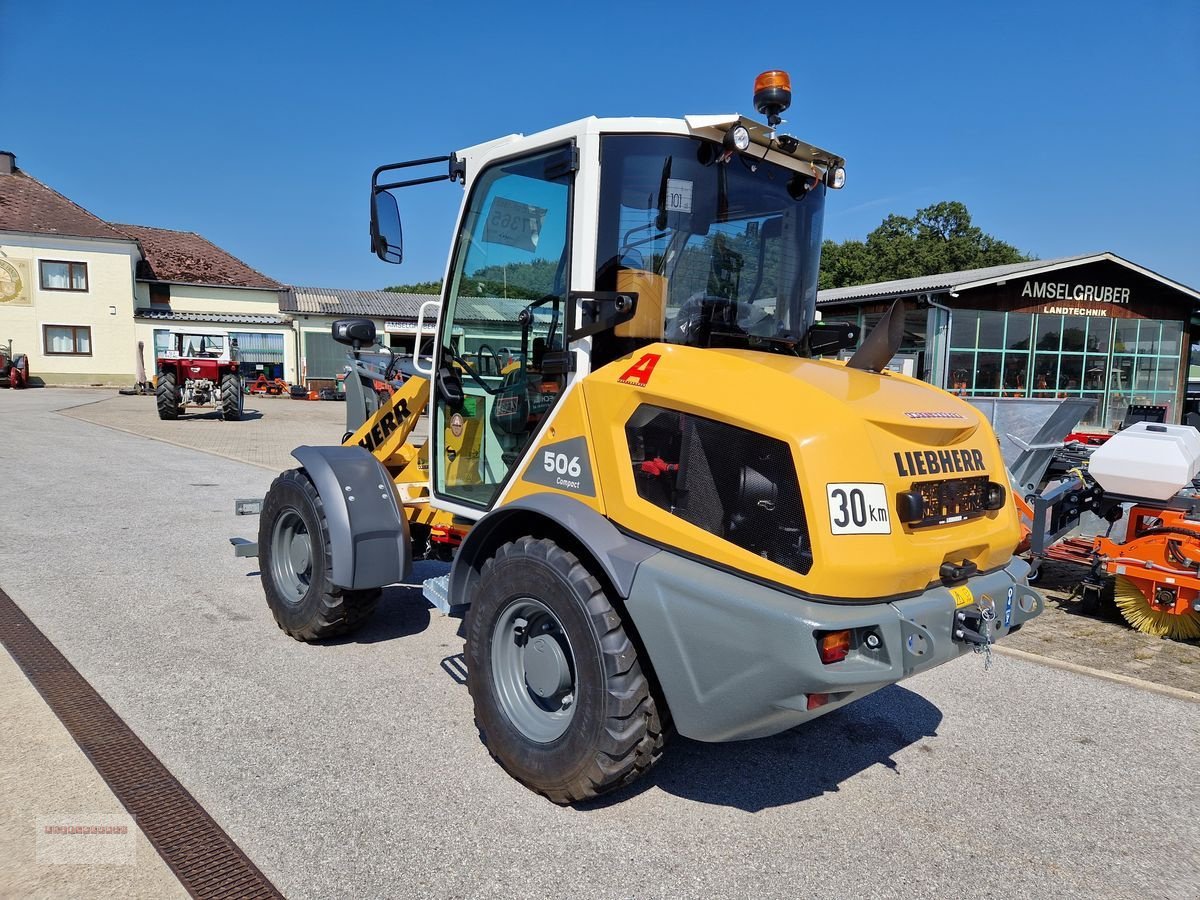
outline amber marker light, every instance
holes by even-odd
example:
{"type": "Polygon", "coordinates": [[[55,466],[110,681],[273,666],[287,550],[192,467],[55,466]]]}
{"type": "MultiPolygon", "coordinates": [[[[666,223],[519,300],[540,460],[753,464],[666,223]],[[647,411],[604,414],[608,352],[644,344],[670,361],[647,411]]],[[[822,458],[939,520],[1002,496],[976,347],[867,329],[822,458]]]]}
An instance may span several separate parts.
{"type": "Polygon", "coordinates": [[[817,640],[819,653],[822,663],[827,665],[845,659],[850,649],[850,630],[840,630],[839,631],[820,633],[817,640]]]}
{"type": "Polygon", "coordinates": [[[790,77],[787,72],[780,70],[768,70],[758,75],[755,80],[753,101],[755,108],[759,113],[767,116],[768,124],[774,126],[782,121],[780,116],[791,104],[791,92],[790,77]]]}

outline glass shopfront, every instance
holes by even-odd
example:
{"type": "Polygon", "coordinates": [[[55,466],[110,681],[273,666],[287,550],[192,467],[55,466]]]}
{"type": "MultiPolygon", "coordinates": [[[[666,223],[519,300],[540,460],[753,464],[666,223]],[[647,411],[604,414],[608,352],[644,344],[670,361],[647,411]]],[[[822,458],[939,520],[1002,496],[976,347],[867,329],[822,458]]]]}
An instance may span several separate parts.
{"type": "Polygon", "coordinates": [[[1184,346],[1183,322],[957,309],[953,311],[945,387],[962,396],[1058,398],[1083,397],[1097,400],[1096,410],[1082,423],[1110,428],[1119,426],[1129,405],[1165,406],[1167,422],[1178,421],[1178,378],[1184,346]]]}

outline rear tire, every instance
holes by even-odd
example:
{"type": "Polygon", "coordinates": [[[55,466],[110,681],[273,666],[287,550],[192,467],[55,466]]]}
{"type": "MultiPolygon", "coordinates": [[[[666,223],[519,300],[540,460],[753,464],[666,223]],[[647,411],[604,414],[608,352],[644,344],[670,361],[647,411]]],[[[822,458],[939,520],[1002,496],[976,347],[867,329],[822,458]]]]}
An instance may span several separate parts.
{"type": "Polygon", "coordinates": [[[161,372],[158,378],[156,389],[156,399],[159,418],[165,420],[172,420],[177,419],[180,413],[180,390],[174,372],[161,372]]]}
{"type": "Polygon", "coordinates": [[[599,583],[574,555],[549,540],[526,537],[500,547],[484,566],[466,622],[465,656],[476,724],[490,753],[509,774],[533,790],[560,804],[584,801],[634,781],[660,759],[666,737],[663,719],[622,619],[599,583]]]}
{"type": "Polygon", "coordinates": [[[334,587],[332,580],[332,550],[323,505],[319,493],[303,469],[285,471],[275,479],[266,496],[260,518],[259,547],[261,575],[267,602],[280,628],[298,641],[314,641],[346,634],[358,628],[373,612],[382,593],[381,589],[351,590],[334,587]]]}
{"type": "Polygon", "coordinates": [[[241,419],[243,406],[242,393],[242,383],[240,377],[232,373],[228,373],[221,377],[220,386],[223,418],[227,421],[236,421],[241,419]]]}

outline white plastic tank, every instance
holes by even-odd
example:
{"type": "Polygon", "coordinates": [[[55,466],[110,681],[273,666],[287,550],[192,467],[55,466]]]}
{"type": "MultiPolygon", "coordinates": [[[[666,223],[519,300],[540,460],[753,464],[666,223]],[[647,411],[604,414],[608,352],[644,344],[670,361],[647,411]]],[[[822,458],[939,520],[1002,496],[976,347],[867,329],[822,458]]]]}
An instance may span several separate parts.
{"type": "Polygon", "coordinates": [[[1107,492],[1138,498],[1166,500],[1191,483],[1200,471],[1200,432],[1190,426],[1158,424],[1140,422],[1116,434],[1091,454],[1088,471],[1107,492]]]}

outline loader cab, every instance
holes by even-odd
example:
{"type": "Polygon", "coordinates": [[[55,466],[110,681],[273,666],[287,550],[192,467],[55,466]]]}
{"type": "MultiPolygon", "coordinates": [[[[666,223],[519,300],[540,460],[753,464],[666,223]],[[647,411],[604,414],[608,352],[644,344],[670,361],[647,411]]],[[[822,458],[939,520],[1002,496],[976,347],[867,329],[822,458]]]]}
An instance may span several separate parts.
{"type": "Polygon", "coordinates": [[[373,195],[388,194],[373,207],[372,246],[380,259],[395,261],[401,229],[391,188],[437,180],[464,181],[466,190],[439,308],[430,413],[430,486],[437,506],[475,520],[499,501],[528,448],[553,419],[560,400],[587,374],[654,342],[805,355],[814,318],[824,196],[841,159],[735,115],[677,120],[584,120],[529,137],[512,136],[449,156],[380,168],[373,179],[373,195]],[[448,160],[448,175],[382,185],[378,177],[385,170],[448,160]]]}

